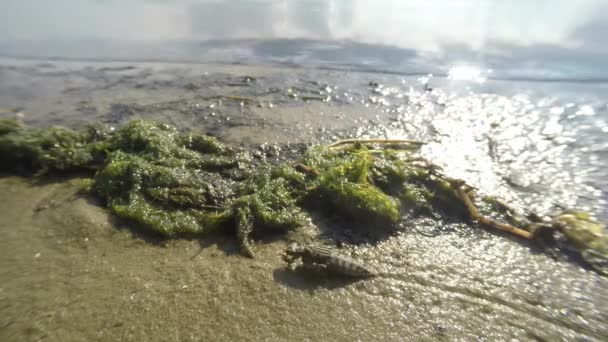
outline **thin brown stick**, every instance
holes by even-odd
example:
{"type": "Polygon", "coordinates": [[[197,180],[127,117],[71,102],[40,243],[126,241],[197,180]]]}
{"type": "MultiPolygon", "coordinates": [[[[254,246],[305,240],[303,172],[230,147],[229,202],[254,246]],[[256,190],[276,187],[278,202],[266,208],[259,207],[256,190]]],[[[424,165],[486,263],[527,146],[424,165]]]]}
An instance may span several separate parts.
{"type": "Polygon", "coordinates": [[[486,217],[480,216],[479,221],[480,223],[489,227],[495,229],[506,231],[526,239],[531,240],[535,237],[532,233],[517,227],[513,226],[509,224],[502,223],[486,217]]]}
{"type": "Polygon", "coordinates": [[[452,188],[456,189],[464,187],[464,192],[468,194],[468,193],[472,191],[479,190],[478,189],[467,184],[464,180],[455,178],[449,177],[443,174],[437,174],[437,176],[446,181],[450,184],[452,188]]]}
{"type": "MultiPolygon", "coordinates": [[[[406,162],[410,163],[415,162],[420,162],[424,163],[427,167],[433,164],[427,159],[423,157],[419,156],[412,156],[414,157],[410,157],[406,158],[406,162]]],[[[437,167],[439,167],[438,165],[437,167]]]]}
{"type": "Polygon", "coordinates": [[[462,187],[458,186],[456,189],[459,198],[462,200],[469,215],[472,220],[478,220],[480,216],[480,215],[477,209],[474,205],[469,197],[462,187]]]}
{"type": "Polygon", "coordinates": [[[333,143],[328,146],[330,148],[336,147],[341,145],[359,143],[367,143],[388,144],[404,144],[419,145],[423,145],[424,143],[419,141],[413,140],[391,139],[345,139],[333,143]]]}
{"type": "Polygon", "coordinates": [[[507,224],[496,221],[490,218],[485,217],[481,215],[471,200],[468,194],[464,190],[463,188],[459,186],[456,189],[458,195],[461,199],[467,210],[471,219],[476,221],[483,225],[494,229],[506,231],[518,236],[529,240],[533,239],[533,234],[527,231],[517,227],[507,224]]]}
{"type": "Polygon", "coordinates": [[[247,103],[251,103],[255,102],[255,99],[241,96],[227,95],[215,95],[211,96],[201,97],[199,99],[204,100],[202,101],[217,100],[225,100],[243,102],[247,103]]]}

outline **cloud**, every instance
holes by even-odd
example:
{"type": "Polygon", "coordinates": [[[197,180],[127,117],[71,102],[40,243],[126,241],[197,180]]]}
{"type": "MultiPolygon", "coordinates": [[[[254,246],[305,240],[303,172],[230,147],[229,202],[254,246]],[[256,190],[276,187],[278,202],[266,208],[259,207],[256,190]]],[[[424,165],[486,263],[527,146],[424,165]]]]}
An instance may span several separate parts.
{"type": "Polygon", "coordinates": [[[600,13],[578,27],[574,30],[571,36],[582,48],[593,51],[608,53],[608,4],[598,12],[600,13]]]}

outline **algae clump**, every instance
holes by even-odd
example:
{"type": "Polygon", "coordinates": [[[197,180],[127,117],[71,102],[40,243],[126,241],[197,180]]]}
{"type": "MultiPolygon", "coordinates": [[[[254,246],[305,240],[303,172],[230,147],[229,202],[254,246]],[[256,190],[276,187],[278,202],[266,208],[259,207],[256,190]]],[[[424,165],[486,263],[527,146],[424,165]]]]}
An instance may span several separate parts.
{"type": "Polygon", "coordinates": [[[605,273],[608,256],[608,244],[604,227],[588,217],[586,213],[570,213],[559,216],[550,222],[532,222],[493,197],[484,197],[479,210],[475,204],[475,190],[463,181],[445,176],[440,168],[415,154],[421,143],[408,141],[404,146],[393,145],[394,141],[373,140],[364,142],[351,140],[310,148],[295,160],[276,165],[254,159],[247,153],[228,148],[212,137],[191,132],[183,132],[170,125],[136,120],[117,128],[94,123],[76,131],[61,127],[39,128],[23,127],[13,120],[0,120],[0,170],[41,175],[46,173],[79,171],[90,172],[93,178],[87,189],[102,200],[113,213],[140,228],[166,237],[200,236],[210,232],[224,231],[236,236],[244,255],[255,256],[251,240],[253,235],[287,231],[305,225],[308,211],[325,208],[343,218],[357,221],[373,226],[394,226],[404,217],[439,212],[471,221],[489,228],[507,231],[527,239],[535,239],[538,226],[547,226],[564,234],[595,269],[605,273]]]}
{"type": "Polygon", "coordinates": [[[264,231],[286,231],[301,226],[305,223],[306,217],[299,205],[302,193],[300,189],[304,183],[299,182],[303,180],[302,175],[295,172],[290,172],[285,165],[277,167],[263,170],[258,174],[251,177],[238,186],[237,191],[240,195],[231,202],[236,218],[237,237],[241,246],[242,252],[246,255],[253,257],[254,253],[250,241],[250,236],[255,225],[264,231]]]}
{"type": "Polygon", "coordinates": [[[581,256],[594,268],[604,275],[608,275],[608,235],[606,231],[606,227],[600,223],[591,219],[590,215],[586,212],[566,211],[556,216],[553,220],[555,225],[581,252],[581,256]]]}
{"type": "Polygon", "coordinates": [[[82,169],[95,169],[103,163],[108,148],[107,131],[101,130],[95,125],[90,125],[85,129],[78,132],[62,127],[54,127],[43,129],[23,127],[8,120],[3,120],[0,124],[0,162],[3,170],[12,171],[36,171],[42,173],[55,170],[62,171],[70,171],[82,169]]]}
{"type": "Polygon", "coordinates": [[[312,150],[303,158],[303,165],[311,169],[316,178],[313,182],[313,189],[337,211],[349,218],[367,221],[377,221],[389,224],[395,224],[400,218],[400,205],[398,200],[387,194],[373,184],[371,169],[375,157],[363,146],[357,146],[351,149],[336,151],[320,147],[312,150]]]}
{"type": "Polygon", "coordinates": [[[248,154],[235,152],[218,142],[215,138],[190,132],[181,132],[171,125],[152,123],[139,120],[129,122],[117,129],[101,125],[90,125],[78,131],[57,127],[44,129],[23,127],[10,120],[2,120],[0,124],[0,156],[3,170],[10,171],[46,173],[85,170],[96,171],[89,190],[103,200],[109,209],[118,216],[134,223],[142,229],[168,237],[198,235],[214,231],[235,229],[245,253],[253,256],[249,241],[255,226],[263,230],[286,230],[302,225],[305,217],[294,191],[294,183],[302,187],[304,176],[285,166],[265,167],[265,172],[252,173],[254,167],[248,154]]]}

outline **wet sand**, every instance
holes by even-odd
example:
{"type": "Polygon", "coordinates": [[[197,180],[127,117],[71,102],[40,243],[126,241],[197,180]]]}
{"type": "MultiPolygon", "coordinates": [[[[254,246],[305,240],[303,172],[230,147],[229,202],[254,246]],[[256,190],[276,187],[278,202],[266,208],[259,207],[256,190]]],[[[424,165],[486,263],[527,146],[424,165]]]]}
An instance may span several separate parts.
{"type": "Polygon", "coordinates": [[[383,271],[377,279],[352,282],[338,279],[317,278],[315,274],[287,271],[278,255],[286,242],[257,243],[259,258],[252,261],[239,255],[234,241],[228,236],[215,236],[201,241],[175,240],[163,242],[137,234],[123,224],[117,224],[104,209],[78,194],[78,181],[33,185],[21,178],[5,177],[0,180],[0,192],[11,197],[3,207],[0,226],[2,232],[1,287],[2,317],[0,337],[4,341],[31,340],[74,341],[82,340],[173,341],[198,340],[384,340],[388,341],[478,339],[556,340],[582,338],[601,340],[608,332],[606,324],[607,280],[570,263],[557,262],[545,255],[531,253],[530,248],[508,238],[464,227],[432,238],[416,233],[399,234],[374,246],[355,247],[353,256],[383,271]]]}

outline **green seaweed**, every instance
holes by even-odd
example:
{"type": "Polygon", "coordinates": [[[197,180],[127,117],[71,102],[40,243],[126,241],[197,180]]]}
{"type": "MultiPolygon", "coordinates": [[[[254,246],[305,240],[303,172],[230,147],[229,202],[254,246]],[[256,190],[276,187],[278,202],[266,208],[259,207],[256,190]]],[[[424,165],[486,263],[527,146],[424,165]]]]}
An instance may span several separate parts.
{"type": "Polygon", "coordinates": [[[127,202],[112,202],[110,207],[116,215],[123,218],[137,223],[143,228],[167,237],[174,237],[178,235],[193,235],[217,231],[220,226],[231,218],[230,214],[226,212],[211,213],[201,212],[193,209],[187,210],[172,210],[165,207],[153,205],[142,196],[135,195],[127,202]]]}
{"type": "Polygon", "coordinates": [[[254,227],[259,227],[261,231],[286,231],[303,225],[307,217],[298,205],[303,193],[301,189],[303,180],[302,175],[288,169],[285,165],[263,170],[258,174],[249,178],[237,187],[237,192],[242,195],[231,202],[236,220],[237,238],[240,244],[243,254],[251,257],[255,255],[251,244],[250,237],[254,227]]]}
{"type": "Polygon", "coordinates": [[[13,132],[18,131],[21,127],[17,121],[16,120],[6,119],[0,119],[0,135],[1,135],[13,132]]]}
{"type": "Polygon", "coordinates": [[[234,209],[234,214],[236,222],[236,234],[237,240],[241,248],[241,253],[245,255],[253,258],[255,255],[250,239],[250,236],[253,231],[253,219],[251,211],[248,207],[238,207],[234,209]]]}
{"type": "Polygon", "coordinates": [[[230,211],[224,204],[233,193],[232,187],[234,182],[217,174],[196,168],[186,167],[187,163],[171,162],[169,167],[165,161],[152,159],[144,154],[143,156],[118,151],[109,156],[107,165],[97,172],[92,189],[95,193],[105,200],[114,213],[139,224],[143,228],[168,236],[199,234],[216,230],[222,223],[226,223],[231,217],[230,211]]]}
{"type": "Polygon", "coordinates": [[[298,204],[300,198],[298,195],[298,188],[291,185],[287,179],[280,177],[282,173],[275,169],[268,171],[264,171],[244,182],[237,191],[244,195],[235,199],[231,204],[236,207],[246,207],[250,209],[254,222],[268,229],[279,230],[286,230],[300,226],[304,223],[305,217],[301,209],[298,204]]]}
{"type": "Polygon", "coordinates": [[[332,180],[325,180],[321,182],[323,194],[340,213],[350,218],[366,221],[379,221],[394,224],[399,220],[400,208],[398,201],[382,192],[377,188],[370,184],[366,184],[347,182],[337,183],[332,180]]]}
{"type": "Polygon", "coordinates": [[[101,140],[85,132],[77,132],[61,127],[52,127],[47,129],[19,128],[0,135],[0,160],[3,170],[23,170],[45,172],[54,170],[67,171],[82,169],[94,169],[103,159],[103,151],[106,147],[101,140]]]}
{"type": "Polygon", "coordinates": [[[592,219],[588,213],[577,211],[566,211],[556,216],[553,220],[555,226],[581,251],[581,255],[590,265],[603,274],[608,275],[608,234],[604,225],[592,219]]]}
{"type": "MultiPolygon", "coordinates": [[[[378,140],[364,142],[344,141],[332,146],[316,146],[309,149],[296,161],[273,165],[253,159],[249,154],[228,148],[212,137],[191,132],[183,132],[170,125],[136,120],[117,128],[100,124],[91,124],[78,131],[60,127],[34,128],[21,126],[14,120],[0,120],[0,170],[32,174],[63,173],[74,171],[90,172],[91,178],[82,188],[100,198],[113,213],[143,230],[167,237],[202,236],[210,232],[225,231],[235,235],[244,255],[255,256],[251,236],[273,232],[284,232],[305,225],[308,211],[323,207],[347,219],[393,226],[405,215],[439,211],[462,218],[479,219],[467,203],[473,201],[472,189],[463,182],[445,176],[438,167],[414,154],[421,144],[410,144],[402,147],[390,141],[381,149],[373,149],[378,140]]],[[[608,241],[604,226],[590,219],[587,213],[571,212],[557,217],[553,222],[533,224],[524,216],[514,212],[492,197],[484,197],[479,208],[486,224],[499,220],[530,231],[539,225],[550,225],[559,230],[581,251],[581,255],[600,272],[605,272],[608,258],[608,241]]]]}
{"type": "Polygon", "coordinates": [[[375,158],[364,146],[360,145],[349,149],[335,150],[324,148],[314,148],[303,158],[303,163],[315,171],[314,190],[337,211],[348,218],[367,221],[378,221],[393,225],[399,220],[400,212],[400,205],[398,201],[373,184],[372,166],[375,158]]]}
{"type": "Polygon", "coordinates": [[[235,222],[239,241],[245,254],[254,255],[249,240],[254,228],[280,230],[289,229],[303,224],[303,213],[296,204],[297,200],[290,183],[303,183],[303,176],[283,165],[250,177],[239,183],[224,174],[227,170],[238,168],[241,160],[246,160],[246,155],[240,155],[224,147],[213,138],[197,136],[190,133],[180,133],[171,126],[135,121],[127,124],[116,132],[116,138],[112,141],[114,152],[109,155],[105,166],[97,172],[92,190],[106,201],[115,214],[136,223],[143,228],[168,236],[200,234],[215,230],[231,221],[235,222]]]}

